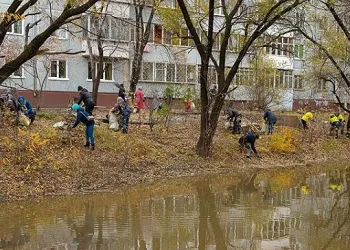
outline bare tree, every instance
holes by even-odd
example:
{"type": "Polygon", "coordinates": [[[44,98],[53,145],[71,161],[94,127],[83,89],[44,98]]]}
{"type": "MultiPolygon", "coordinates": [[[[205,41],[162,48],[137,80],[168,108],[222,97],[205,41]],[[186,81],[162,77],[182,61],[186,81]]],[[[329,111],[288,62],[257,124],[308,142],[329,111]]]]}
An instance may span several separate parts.
{"type": "Polygon", "coordinates": [[[197,153],[204,158],[209,156],[221,109],[222,109],[226,95],[243,59],[257,40],[271,27],[277,23],[280,19],[291,11],[296,7],[304,2],[303,0],[284,0],[276,2],[266,1],[259,2],[257,6],[248,6],[241,0],[231,3],[222,0],[218,6],[218,1],[210,0],[200,6],[196,6],[192,9],[183,1],[177,0],[179,6],[201,59],[200,78],[201,118],[200,137],[197,143],[197,153]],[[237,55],[232,61],[232,65],[227,73],[225,72],[228,47],[232,33],[236,27],[239,27],[239,32],[243,34],[244,39],[237,55]],[[208,88],[208,68],[211,63],[214,65],[218,76],[218,90],[216,95],[210,99],[208,88]],[[215,17],[215,10],[221,8],[224,16],[220,23],[215,17]],[[221,37],[221,44],[215,45],[220,49],[217,54],[213,53],[214,44],[218,37],[221,37]],[[218,32],[214,31],[215,27],[218,32]]]}
{"type": "MultiPolygon", "coordinates": [[[[61,13],[57,18],[49,24],[43,26],[43,31],[39,33],[20,50],[18,55],[17,55],[9,61],[4,64],[0,69],[0,85],[4,85],[4,81],[23,64],[35,56],[43,52],[44,51],[40,51],[41,46],[49,39],[51,35],[63,25],[68,23],[75,19],[79,18],[81,14],[86,11],[99,0],[86,0],[84,1],[69,1],[63,4],[61,13]]],[[[32,11],[33,7],[41,8],[38,4],[38,0],[26,0],[28,1],[13,0],[0,20],[0,47],[3,49],[5,39],[7,34],[13,25],[21,19],[24,19],[30,16],[39,14],[32,11]]]]}
{"type": "Polygon", "coordinates": [[[135,15],[135,28],[133,46],[134,46],[131,73],[130,88],[130,92],[136,92],[136,86],[140,78],[141,68],[142,64],[142,60],[145,47],[149,39],[151,28],[152,21],[154,16],[156,5],[156,1],[154,0],[152,4],[148,5],[150,1],[144,0],[133,0],[135,15]],[[145,16],[146,10],[149,12],[147,20],[144,20],[145,16]]]}
{"type": "Polygon", "coordinates": [[[252,103],[252,108],[255,109],[264,110],[272,105],[276,105],[280,104],[281,96],[281,92],[284,87],[279,84],[275,85],[274,80],[275,76],[279,77],[278,74],[278,70],[276,70],[276,66],[273,61],[260,51],[252,59],[250,65],[251,72],[249,82],[245,83],[248,96],[252,103]]]}
{"type": "MultiPolygon", "coordinates": [[[[310,14],[306,19],[304,25],[302,26],[290,22],[291,26],[299,32],[304,38],[310,42],[309,47],[309,54],[306,63],[308,67],[308,76],[328,91],[334,95],[336,101],[341,109],[350,114],[350,109],[345,103],[349,101],[350,95],[350,84],[349,71],[350,67],[349,60],[349,50],[347,49],[350,45],[349,16],[349,10],[348,1],[317,1],[312,5],[308,5],[310,14]],[[318,15],[311,14],[316,12],[318,15]],[[319,17],[315,20],[315,16],[319,17]],[[317,30],[314,29],[316,25],[317,30]]],[[[347,126],[350,130],[350,123],[348,122],[347,126]]]]}

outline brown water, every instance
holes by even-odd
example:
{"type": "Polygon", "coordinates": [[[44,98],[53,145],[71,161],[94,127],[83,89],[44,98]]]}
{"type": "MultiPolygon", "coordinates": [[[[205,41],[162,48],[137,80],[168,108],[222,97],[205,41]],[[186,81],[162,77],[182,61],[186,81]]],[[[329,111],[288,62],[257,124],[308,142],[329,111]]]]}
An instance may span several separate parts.
{"type": "Polygon", "coordinates": [[[226,175],[214,176],[198,179],[186,179],[135,187],[111,194],[100,194],[53,198],[19,203],[0,204],[0,249],[143,249],[253,249],[350,249],[350,203],[349,199],[350,169],[314,171],[309,169],[305,172],[298,170],[279,172],[263,172],[240,175],[226,175]]]}

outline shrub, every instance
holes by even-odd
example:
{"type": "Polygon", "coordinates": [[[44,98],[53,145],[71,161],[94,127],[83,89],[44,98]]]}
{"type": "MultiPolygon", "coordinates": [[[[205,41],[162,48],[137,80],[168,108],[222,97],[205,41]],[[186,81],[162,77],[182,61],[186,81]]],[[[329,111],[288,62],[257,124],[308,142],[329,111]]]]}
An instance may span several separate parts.
{"type": "Polygon", "coordinates": [[[57,139],[57,134],[55,130],[51,128],[44,129],[40,131],[40,135],[38,132],[32,132],[28,130],[23,130],[19,128],[13,128],[18,130],[17,135],[7,136],[3,137],[2,146],[6,152],[8,157],[3,163],[10,165],[20,165],[26,174],[32,170],[40,169],[45,166],[46,167],[52,166],[57,168],[58,164],[58,160],[50,156],[55,155],[55,149],[51,142],[55,142],[57,139]]]}
{"type": "Polygon", "coordinates": [[[295,138],[295,133],[293,128],[285,127],[281,127],[280,129],[271,136],[270,145],[271,151],[275,152],[284,153],[295,153],[296,151],[295,138]]]}

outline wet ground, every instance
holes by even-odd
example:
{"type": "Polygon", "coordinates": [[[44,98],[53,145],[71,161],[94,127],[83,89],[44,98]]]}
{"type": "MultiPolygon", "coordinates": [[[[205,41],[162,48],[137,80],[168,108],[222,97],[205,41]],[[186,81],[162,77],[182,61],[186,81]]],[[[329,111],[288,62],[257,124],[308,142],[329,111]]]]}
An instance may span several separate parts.
{"type": "Polygon", "coordinates": [[[318,169],[252,172],[238,175],[216,175],[199,178],[187,178],[161,183],[137,186],[114,193],[100,193],[75,196],[50,198],[39,201],[31,201],[16,203],[0,204],[0,249],[149,249],[269,249],[350,249],[350,168],[329,167],[324,169],[318,169]]]}

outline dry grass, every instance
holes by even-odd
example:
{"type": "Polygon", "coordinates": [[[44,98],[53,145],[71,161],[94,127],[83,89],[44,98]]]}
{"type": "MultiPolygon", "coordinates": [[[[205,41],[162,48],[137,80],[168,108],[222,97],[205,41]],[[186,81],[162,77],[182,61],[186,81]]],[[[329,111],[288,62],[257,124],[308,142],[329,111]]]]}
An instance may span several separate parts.
{"type": "Polygon", "coordinates": [[[173,121],[168,129],[161,125],[156,125],[152,132],[148,126],[131,125],[128,135],[108,130],[107,124],[100,123],[95,129],[95,133],[97,149],[93,152],[82,147],[84,140],[84,129],[82,125],[71,131],[52,129],[53,122],[69,118],[61,116],[42,116],[30,128],[19,130],[10,124],[3,124],[0,128],[0,144],[1,154],[0,179],[5,180],[0,183],[1,197],[7,200],[24,199],[30,197],[37,197],[56,194],[67,194],[90,190],[104,190],[138,183],[210,173],[217,173],[235,170],[240,171],[255,168],[270,168],[275,166],[284,167],[299,164],[306,164],[312,161],[322,161],[333,159],[335,152],[345,152],[336,157],[340,160],[348,158],[346,153],[350,145],[349,139],[330,140],[323,125],[307,131],[290,128],[278,128],[273,136],[263,136],[257,143],[257,148],[263,158],[246,161],[244,154],[239,152],[237,143],[240,136],[234,135],[224,129],[224,119],[220,120],[217,132],[215,136],[211,159],[202,159],[196,155],[195,148],[199,135],[199,125],[198,116],[185,116],[173,117],[173,121]]]}

